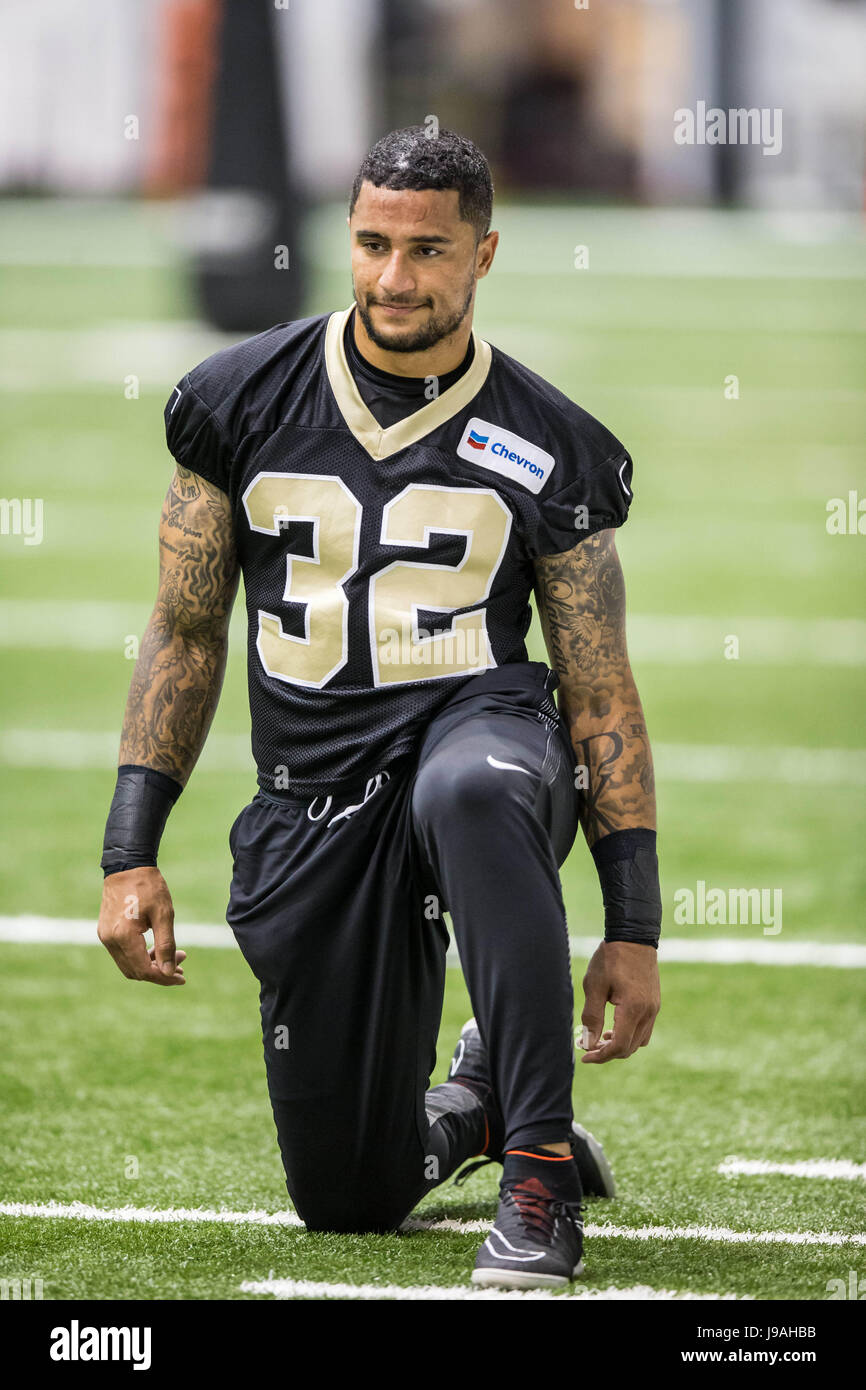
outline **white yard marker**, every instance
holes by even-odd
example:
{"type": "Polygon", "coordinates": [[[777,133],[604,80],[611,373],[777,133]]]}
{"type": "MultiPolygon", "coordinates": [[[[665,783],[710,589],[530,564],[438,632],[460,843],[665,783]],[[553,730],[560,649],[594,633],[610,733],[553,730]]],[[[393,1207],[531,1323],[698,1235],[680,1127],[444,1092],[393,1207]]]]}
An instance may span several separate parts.
{"type": "MultiPolygon", "coordinates": [[[[815,941],[787,941],[723,937],[704,940],[662,936],[659,955],[663,963],[682,962],[704,964],[750,964],[774,966],[810,966],[855,969],[866,968],[866,945],[815,941]]],[[[99,946],[95,919],[70,919],[23,915],[0,917],[0,943],[99,946]]],[[[176,923],[177,943],[184,948],[201,947],[237,949],[233,934],[226,924],[186,924],[176,923]]],[[[571,954],[578,959],[589,959],[598,944],[598,937],[572,936],[570,940],[571,954]]],[[[455,967],[460,963],[453,944],[448,953],[448,964],[455,967]]]]}
{"type": "Polygon", "coordinates": [[[733,617],[728,621],[713,617],[671,614],[649,615],[635,614],[628,619],[629,653],[632,661],[646,664],[669,665],[720,664],[726,634],[736,634],[740,644],[740,663],[758,666],[837,666],[860,667],[866,664],[866,622],[856,618],[818,618],[801,620],[784,617],[733,617]]]}
{"type": "MultiPolygon", "coordinates": [[[[0,1216],[115,1222],[132,1222],[170,1224],[187,1222],[237,1225],[302,1227],[303,1223],[296,1213],[288,1211],[271,1213],[255,1209],[245,1212],[195,1208],[171,1208],[131,1207],[101,1208],[78,1202],[66,1204],[52,1201],[47,1203],[11,1202],[0,1203],[0,1216]]],[[[825,1246],[866,1245],[866,1234],[837,1232],[737,1231],[724,1227],[684,1226],[645,1226],[634,1228],[607,1224],[588,1224],[585,1230],[586,1236],[593,1239],[662,1240],[692,1240],[728,1244],[779,1244],[825,1246]]],[[[480,1234],[490,1230],[491,1221],[426,1220],[418,1218],[403,1224],[406,1231],[418,1230],[442,1233],[480,1234]]]]}
{"type": "MultiPolygon", "coordinates": [[[[775,1244],[832,1246],[849,1244],[866,1246],[866,1233],[759,1231],[736,1231],[726,1227],[692,1226],[654,1226],[630,1227],[588,1223],[584,1228],[587,1239],[612,1238],[646,1241],[698,1240],[704,1242],[728,1244],[775,1244]]],[[[406,1222],[406,1228],[411,1229],[474,1234],[489,1231],[491,1223],[479,1221],[462,1222],[448,1218],[437,1221],[428,1221],[418,1218],[406,1222]]]]}
{"type": "Polygon", "coordinates": [[[446,1301],[456,1300],[479,1301],[520,1300],[534,1301],[663,1300],[738,1300],[736,1295],[697,1294],[670,1290],[658,1290],[642,1284],[624,1288],[584,1289],[568,1294],[540,1290],[514,1291],[475,1288],[469,1284],[456,1286],[330,1283],[314,1281],[271,1278],[263,1281],[246,1281],[240,1285],[241,1292],[270,1295],[276,1298],[419,1301],[446,1301]]]}
{"type": "Polygon", "coordinates": [[[429,1219],[421,1217],[408,1217],[400,1229],[409,1233],[413,1231],[432,1231],[444,1233],[467,1234],[488,1234],[493,1223],[489,1220],[480,1219],[464,1221],[454,1218],[429,1219]]]}
{"type": "Polygon", "coordinates": [[[769,1244],[821,1246],[866,1246],[866,1233],[783,1231],[768,1230],[760,1231],[738,1231],[725,1227],[681,1226],[645,1226],[634,1228],[606,1225],[597,1226],[589,1225],[585,1228],[585,1236],[595,1238],[615,1238],[646,1241],[670,1241],[683,1239],[725,1244],[769,1244]]]}
{"type": "MultiPolygon", "coordinates": [[[[69,919],[34,916],[0,917],[0,942],[40,945],[100,945],[96,932],[96,919],[69,919]]],[[[237,949],[233,934],[227,925],[210,925],[186,924],[183,928],[183,947],[203,946],[224,949],[237,949]]]]}
{"type": "MultiPolygon", "coordinates": [[[[629,652],[633,662],[665,666],[702,665],[718,666],[723,659],[723,644],[728,633],[739,636],[742,663],[757,666],[840,666],[856,668],[866,665],[866,621],[856,618],[827,617],[804,619],[775,616],[733,616],[723,617],[632,613],[628,621],[629,652]]],[[[146,599],[127,602],[114,599],[77,599],[58,596],[54,598],[0,598],[0,647],[15,649],[104,651],[122,654],[129,634],[142,634],[153,606],[146,599]]],[[[237,608],[231,626],[231,643],[240,648],[245,647],[246,633],[243,610],[237,608]]],[[[768,751],[756,746],[748,751],[750,757],[764,763],[768,751]]],[[[116,378],[116,347],[111,356],[112,382],[116,378]]],[[[822,503],[818,530],[823,530],[824,511],[822,503]]],[[[812,748],[802,752],[817,755],[824,750],[812,748]]]]}
{"type": "Polygon", "coordinates": [[[303,1227],[303,1222],[296,1213],[289,1211],[273,1213],[257,1210],[242,1212],[192,1208],[178,1208],[158,1209],[147,1207],[138,1208],[130,1206],[105,1209],[79,1202],[65,1204],[53,1201],[46,1203],[0,1203],[0,1216],[79,1220],[84,1221],[169,1224],[190,1222],[195,1223],[303,1227]]]}
{"type": "Polygon", "coordinates": [[[723,1176],[749,1176],[780,1175],[801,1178],[843,1180],[866,1180],[866,1164],[842,1159],[825,1159],[778,1162],[761,1159],[741,1159],[729,1156],[715,1170],[723,1176]]]}
{"type": "MultiPolygon", "coordinates": [[[[854,943],[838,943],[819,941],[781,941],[777,939],[720,937],[701,940],[690,938],[666,937],[663,933],[659,947],[659,958],[664,963],[745,964],[783,966],[810,966],[854,969],[866,967],[866,945],[854,943]]],[[[595,938],[572,938],[572,954],[588,958],[599,944],[595,938]]]]}
{"type": "MultiPolygon", "coordinates": [[[[796,787],[866,785],[866,749],[777,747],[753,749],[741,745],[653,744],[654,760],[661,780],[694,784],[713,783],[734,783],[745,785],[768,781],[796,787]]],[[[0,731],[0,766],[25,769],[102,770],[110,774],[117,764],[118,732],[11,727],[0,731]]],[[[247,772],[252,779],[255,772],[248,734],[212,733],[206,742],[198,772],[247,772]]]]}
{"type": "MultiPolygon", "coordinates": [[[[0,732],[0,766],[23,769],[55,768],[70,771],[104,770],[111,773],[116,766],[119,736],[117,731],[48,730],[9,728],[0,732]]],[[[201,768],[203,772],[233,772],[246,773],[252,783],[255,776],[255,767],[250,749],[249,735],[210,734],[202,753],[201,768]]]]}

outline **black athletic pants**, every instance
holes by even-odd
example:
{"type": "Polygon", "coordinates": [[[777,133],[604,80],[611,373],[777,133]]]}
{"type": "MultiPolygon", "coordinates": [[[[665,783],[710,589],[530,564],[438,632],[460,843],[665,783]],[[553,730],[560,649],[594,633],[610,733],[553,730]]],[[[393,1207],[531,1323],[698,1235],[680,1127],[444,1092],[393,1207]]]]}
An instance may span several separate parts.
{"type": "Polygon", "coordinates": [[[429,724],[417,749],[350,797],[298,802],[259,792],[237,819],[229,836],[235,869],[227,917],[242,951],[258,980],[268,1087],[290,1196],[309,1229],[386,1230],[398,1227],[424,1191],[429,1126],[423,1101],[433,1067],[442,1006],[448,936],[441,913],[449,910],[473,1009],[490,1056],[493,1082],[506,1119],[506,1146],[562,1141],[570,1134],[573,1067],[573,1000],[567,930],[558,870],[572,846],[577,828],[573,752],[550,692],[559,681],[543,662],[523,662],[494,669],[469,679],[429,724]]]}

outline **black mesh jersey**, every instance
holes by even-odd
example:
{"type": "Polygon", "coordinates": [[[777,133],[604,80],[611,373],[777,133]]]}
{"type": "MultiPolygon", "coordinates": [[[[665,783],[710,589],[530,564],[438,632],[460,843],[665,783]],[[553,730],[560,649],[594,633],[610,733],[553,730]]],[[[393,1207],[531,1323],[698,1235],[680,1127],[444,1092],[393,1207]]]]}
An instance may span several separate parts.
{"type": "Polygon", "coordinates": [[[342,336],[352,309],[280,325],[213,355],[182,379],[165,406],[167,441],[175,460],[222,489],[231,499],[249,622],[248,667],[253,749],[261,788],[302,795],[345,790],[412,750],[428,723],[461,685],[483,670],[528,658],[523,640],[529,627],[534,558],[570,549],[593,532],[623,524],[631,501],[632,460],[623,446],[602,424],[529,369],[473,334],[472,363],[446,391],[386,429],[379,425],[363,400],[348,365],[342,336]]]}

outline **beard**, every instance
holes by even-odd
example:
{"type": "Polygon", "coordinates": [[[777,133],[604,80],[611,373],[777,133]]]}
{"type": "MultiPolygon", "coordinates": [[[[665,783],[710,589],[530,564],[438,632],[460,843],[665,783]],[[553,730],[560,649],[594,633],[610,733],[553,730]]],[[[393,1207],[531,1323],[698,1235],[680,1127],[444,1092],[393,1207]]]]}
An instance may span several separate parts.
{"type": "Polygon", "coordinates": [[[464,301],[460,309],[447,314],[432,314],[422,326],[396,334],[384,334],[376,329],[366,304],[362,303],[356,292],[353,280],[353,294],[362,323],[370,340],[381,349],[397,353],[414,353],[428,350],[455,332],[464,320],[473,300],[475,282],[474,275],[468,283],[464,301]]]}

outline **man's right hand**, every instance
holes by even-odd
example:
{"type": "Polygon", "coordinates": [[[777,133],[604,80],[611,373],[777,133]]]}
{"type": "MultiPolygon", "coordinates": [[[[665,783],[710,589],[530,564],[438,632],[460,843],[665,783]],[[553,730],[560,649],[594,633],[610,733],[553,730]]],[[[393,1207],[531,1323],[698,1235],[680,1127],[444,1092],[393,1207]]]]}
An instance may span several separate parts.
{"type": "Polygon", "coordinates": [[[187,953],[174,947],[174,909],[167,885],[157,867],[140,867],[108,875],[104,881],[102,902],[97,930],[100,941],[106,946],[121,971],[128,979],[145,981],[166,986],[185,984],[182,965],[187,953]],[[149,951],[143,936],[151,928],[155,945],[149,951]]]}

